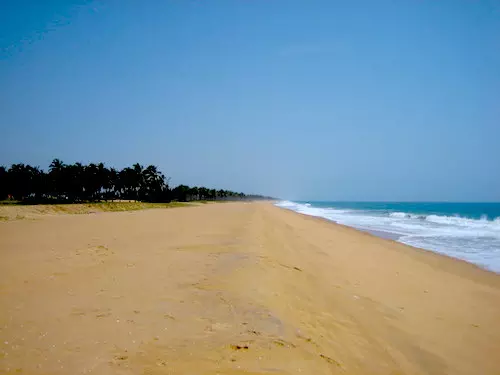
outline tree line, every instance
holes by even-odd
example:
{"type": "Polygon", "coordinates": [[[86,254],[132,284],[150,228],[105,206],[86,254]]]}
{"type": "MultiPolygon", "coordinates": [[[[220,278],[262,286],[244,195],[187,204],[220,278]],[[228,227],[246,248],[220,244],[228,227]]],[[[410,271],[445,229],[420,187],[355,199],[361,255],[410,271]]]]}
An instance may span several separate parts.
{"type": "Polygon", "coordinates": [[[169,185],[169,179],[154,165],[144,167],[138,163],[120,170],[113,168],[108,168],[102,163],[85,165],[81,163],[67,164],[58,159],[54,159],[46,172],[38,167],[34,167],[26,164],[13,164],[9,169],[0,165],[0,200],[10,199],[30,203],[67,203],[90,202],[116,200],[131,200],[147,202],[157,202],[211,200],[264,199],[271,198],[258,195],[247,195],[243,193],[220,189],[211,189],[204,187],[192,187],[185,185],[179,185],[172,189],[169,185]]]}

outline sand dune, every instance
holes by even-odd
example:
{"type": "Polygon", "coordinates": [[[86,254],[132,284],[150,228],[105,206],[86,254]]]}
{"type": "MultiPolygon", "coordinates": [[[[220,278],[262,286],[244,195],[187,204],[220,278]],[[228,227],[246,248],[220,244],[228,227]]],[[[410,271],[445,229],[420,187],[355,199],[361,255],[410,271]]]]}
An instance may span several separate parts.
{"type": "Polygon", "coordinates": [[[0,223],[0,373],[47,374],[463,374],[500,374],[500,276],[459,261],[409,247],[311,217],[303,216],[262,203],[228,203],[193,207],[126,212],[54,216],[0,223]]]}

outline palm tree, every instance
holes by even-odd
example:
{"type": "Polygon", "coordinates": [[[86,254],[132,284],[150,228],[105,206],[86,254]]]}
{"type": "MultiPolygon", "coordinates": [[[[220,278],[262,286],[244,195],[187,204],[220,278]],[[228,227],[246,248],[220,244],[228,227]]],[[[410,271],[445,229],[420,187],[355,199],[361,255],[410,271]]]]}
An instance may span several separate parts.
{"type": "Polygon", "coordinates": [[[35,167],[27,166],[30,175],[31,185],[31,190],[30,194],[31,198],[36,201],[40,201],[44,199],[47,192],[47,182],[46,175],[39,167],[35,167]]]}
{"type": "Polygon", "coordinates": [[[198,200],[199,198],[199,190],[197,186],[190,188],[189,192],[190,200],[198,200]]]}
{"type": "Polygon", "coordinates": [[[132,166],[133,174],[133,179],[132,181],[133,185],[133,189],[135,193],[134,199],[139,202],[141,194],[141,189],[143,186],[144,181],[143,180],[143,166],[142,166],[138,163],[137,163],[132,166]]]}
{"type": "Polygon", "coordinates": [[[22,164],[13,164],[8,172],[10,182],[9,187],[11,191],[9,194],[13,195],[15,199],[22,200],[35,199],[36,197],[40,198],[44,192],[43,189],[43,183],[40,169],[37,167],[33,167],[22,164]]]}
{"type": "Polygon", "coordinates": [[[63,178],[67,180],[67,187],[68,199],[73,202],[78,201],[83,199],[84,189],[84,175],[85,167],[80,163],[78,162],[72,165],[67,165],[63,172],[64,176],[63,178]]]}
{"type": "Polygon", "coordinates": [[[83,177],[84,185],[84,196],[85,200],[91,201],[95,200],[99,189],[99,184],[98,175],[99,169],[97,165],[93,163],[88,164],[90,165],[85,166],[84,171],[84,179],[83,177]]]}
{"type": "Polygon", "coordinates": [[[114,168],[109,168],[111,169],[107,169],[106,176],[106,182],[104,186],[105,191],[104,194],[104,199],[107,200],[112,199],[110,200],[116,199],[118,194],[119,194],[119,184],[118,171],[114,168]]]}
{"type": "Polygon", "coordinates": [[[202,200],[206,200],[208,198],[209,194],[209,189],[208,189],[205,187],[201,187],[198,189],[199,193],[199,199],[202,200]]]}
{"type": "Polygon", "coordinates": [[[125,199],[135,199],[136,195],[136,177],[135,179],[136,174],[132,168],[127,167],[123,169],[123,170],[119,172],[119,185],[121,193],[121,197],[125,199]]]}
{"type": "Polygon", "coordinates": [[[217,194],[219,198],[224,199],[226,196],[226,191],[221,189],[217,192],[217,194]]]}
{"type": "Polygon", "coordinates": [[[156,166],[150,165],[143,171],[142,176],[143,174],[142,180],[143,182],[141,192],[141,198],[150,202],[157,201],[161,200],[166,187],[165,180],[165,176],[160,172],[158,170],[156,166]]]}
{"type": "Polygon", "coordinates": [[[183,202],[187,201],[187,197],[190,191],[190,190],[189,186],[185,185],[180,185],[175,188],[174,188],[172,192],[173,198],[177,200],[178,201],[183,202]]]}
{"type": "Polygon", "coordinates": [[[254,195],[248,196],[244,194],[222,189],[218,190],[201,187],[190,187],[186,185],[180,185],[171,191],[169,187],[169,180],[159,170],[156,166],[150,165],[145,169],[138,163],[118,171],[114,168],[108,169],[103,163],[83,165],[79,163],[68,165],[64,164],[60,159],[54,159],[50,165],[48,174],[39,168],[23,164],[13,164],[9,170],[0,166],[0,200],[12,194],[17,200],[30,201],[64,200],[66,202],[120,198],[156,202],[168,202],[173,198],[181,201],[211,199],[242,199],[247,198],[258,199],[263,197],[254,195]]]}
{"type": "Polygon", "coordinates": [[[64,175],[65,164],[61,160],[56,158],[51,163],[49,167],[49,188],[51,193],[58,199],[62,199],[66,190],[67,181],[64,175]]]}
{"type": "Polygon", "coordinates": [[[0,167],[0,200],[5,200],[8,196],[8,189],[9,191],[8,184],[9,184],[8,177],[8,173],[5,167],[1,166],[0,167]]]}
{"type": "Polygon", "coordinates": [[[211,200],[215,200],[216,198],[216,190],[214,189],[210,189],[209,192],[209,197],[211,200]]]}

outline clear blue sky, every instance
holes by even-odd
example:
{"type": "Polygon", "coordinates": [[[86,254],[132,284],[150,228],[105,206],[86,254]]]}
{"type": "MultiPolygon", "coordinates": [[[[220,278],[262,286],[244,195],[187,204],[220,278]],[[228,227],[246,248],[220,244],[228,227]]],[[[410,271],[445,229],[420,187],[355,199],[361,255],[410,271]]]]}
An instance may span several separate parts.
{"type": "Polygon", "coordinates": [[[4,0],[0,4],[0,164],[23,162],[46,168],[55,156],[67,162],[105,161],[108,166],[122,167],[137,162],[156,165],[177,184],[183,183],[269,194],[291,199],[500,201],[500,1],[459,0],[357,1],[230,0],[168,1],[42,1],[4,0]]]}

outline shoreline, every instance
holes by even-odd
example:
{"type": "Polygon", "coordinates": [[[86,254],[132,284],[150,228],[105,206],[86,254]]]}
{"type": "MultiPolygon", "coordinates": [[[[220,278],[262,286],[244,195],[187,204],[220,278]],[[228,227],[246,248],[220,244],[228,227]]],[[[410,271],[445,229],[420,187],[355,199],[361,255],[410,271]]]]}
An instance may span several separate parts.
{"type": "Polygon", "coordinates": [[[339,223],[339,222],[320,216],[311,215],[295,211],[284,207],[280,207],[275,205],[275,207],[303,216],[317,219],[346,228],[354,230],[357,232],[367,234],[377,238],[392,241],[398,244],[403,245],[411,249],[419,251],[425,251],[425,252],[440,256],[456,261],[463,262],[479,269],[496,275],[500,275],[500,270],[498,272],[483,265],[447,254],[447,253],[421,247],[419,247],[399,241],[399,239],[405,236],[402,235],[385,231],[360,228],[339,223]]]}
{"type": "Polygon", "coordinates": [[[197,373],[201,367],[205,372],[232,375],[273,371],[285,374],[421,374],[499,374],[500,362],[496,353],[500,343],[500,276],[469,263],[382,238],[320,218],[282,209],[269,203],[244,203],[105,213],[101,215],[48,215],[36,220],[16,220],[0,226],[0,372],[34,374],[100,373],[147,373],[153,375],[197,373]]]}
{"type": "Polygon", "coordinates": [[[500,274],[494,271],[480,266],[480,265],[458,258],[453,257],[449,255],[422,248],[417,247],[400,242],[394,239],[382,237],[372,233],[357,228],[342,224],[336,222],[322,217],[309,215],[273,205],[276,208],[292,214],[298,215],[308,220],[321,222],[328,225],[332,225],[341,228],[346,231],[351,233],[369,237],[376,240],[393,244],[398,247],[398,251],[403,253],[407,252],[406,255],[437,269],[459,275],[469,277],[477,281],[481,281],[485,276],[500,287],[500,274]]]}

